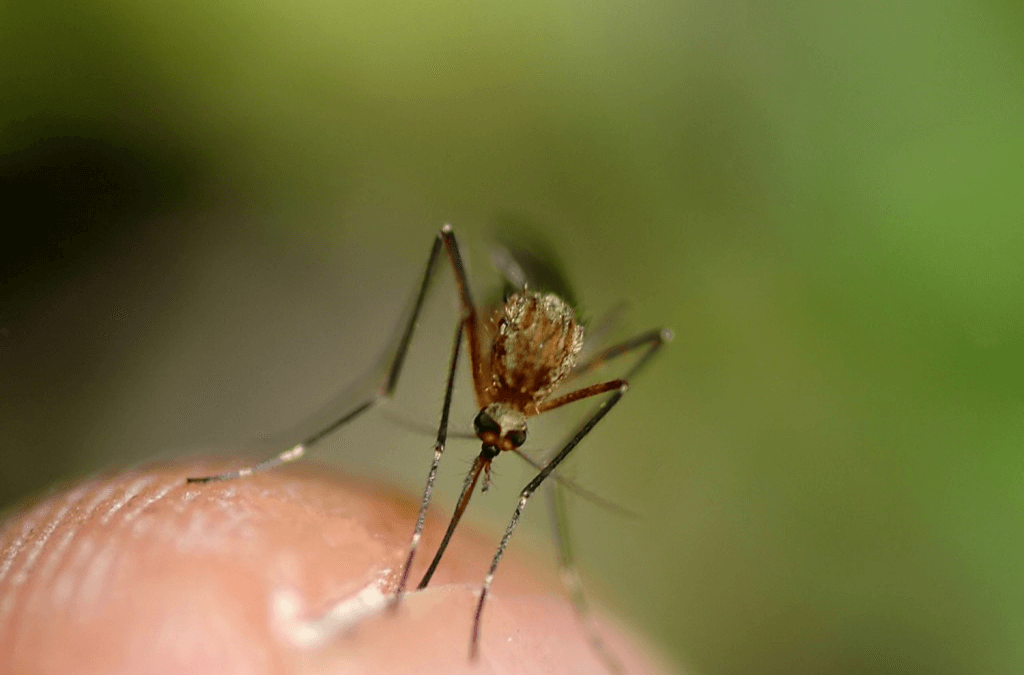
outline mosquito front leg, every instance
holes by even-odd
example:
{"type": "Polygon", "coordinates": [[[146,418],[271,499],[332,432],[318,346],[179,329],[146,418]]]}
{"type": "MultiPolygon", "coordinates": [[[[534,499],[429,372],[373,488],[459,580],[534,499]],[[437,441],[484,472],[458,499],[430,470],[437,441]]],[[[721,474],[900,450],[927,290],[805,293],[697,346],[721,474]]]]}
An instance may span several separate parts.
{"type": "Polygon", "coordinates": [[[390,602],[393,607],[397,606],[406,587],[413,561],[421,539],[426,513],[430,502],[441,457],[446,443],[450,410],[455,377],[463,333],[463,322],[460,320],[456,329],[442,411],[435,444],[433,460],[428,474],[414,531],[410,542],[408,554],[399,583],[390,602]]]}
{"type": "Polygon", "coordinates": [[[420,590],[426,587],[429,583],[465,510],[472,495],[473,490],[478,481],[481,472],[490,464],[491,460],[482,454],[477,456],[465,479],[459,499],[442,541],[431,563],[417,587],[420,590]]]}
{"type": "MultiPolygon", "coordinates": [[[[585,488],[555,471],[549,475],[558,486],[571,492],[595,505],[624,517],[635,519],[640,519],[639,514],[619,504],[605,498],[585,488]]],[[[519,449],[514,449],[515,454],[536,470],[541,471],[548,460],[537,461],[519,449]]]]}
{"type": "MultiPolygon", "coordinates": [[[[483,608],[497,568],[524,509],[529,499],[543,482],[596,425],[621,399],[628,387],[626,381],[619,380],[586,389],[596,389],[591,395],[596,395],[610,389],[596,390],[614,384],[614,392],[580,428],[564,447],[552,458],[530,483],[522,490],[519,501],[504,535],[500,542],[482,586],[474,616],[470,645],[470,658],[474,659],[478,655],[480,626],[483,608]]],[[[562,397],[565,403],[571,402],[567,397],[562,397]]],[[[577,397],[570,400],[579,400],[577,397]]]]}

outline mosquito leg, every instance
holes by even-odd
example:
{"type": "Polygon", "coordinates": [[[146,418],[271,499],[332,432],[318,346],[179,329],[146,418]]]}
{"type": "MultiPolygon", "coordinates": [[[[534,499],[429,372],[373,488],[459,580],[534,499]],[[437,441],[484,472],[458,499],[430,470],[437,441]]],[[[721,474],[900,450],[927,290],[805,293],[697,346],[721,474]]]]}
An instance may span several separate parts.
{"type": "Polygon", "coordinates": [[[379,391],[369,396],[325,427],[278,456],[243,469],[210,476],[186,478],[188,483],[205,483],[232,479],[251,475],[301,458],[313,445],[376,405],[380,400],[391,396],[397,384],[422,307],[442,250],[447,254],[456,278],[474,369],[474,382],[478,382],[476,371],[481,370],[479,354],[479,338],[476,323],[476,311],[469,293],[467,281],[458,245],[450,226],[446,224],[439,232],[433,243],[422,279],[419,285],[413,308],[403,329],[394,355],[391,359],[383,385],[379,391]]]}
{"type": "Polygon", "coordinates": [[[571,403],[598,395],[619,388],[626,387],[629,379],[644,367],[665,342],[672,339],[674,333],[669,329],[661,329],[648,332],[602,351],[574,369],[570,377],[575,377],[599,366],[611,359],[643,346],[647,346],[647,350],[627,373],[624,378],[591,385],[545,401],[536,406],[531,414],[542,414],[571,403]]]}
{"type": "MultiPolygon", "coordinates": [[[[552,474],[559,484],[547,483],[553,532],[555,539],[562,582],[568,593],[580,623],[595,653],[612,675],[624,672],[621,663],[607,647],[592,617],[589,605],[577,570],[561,486],[580,493],[579,488],[552,474]]],[[[647,350],[627,373],[627,378],[632,378],[651,358],[664,343],[672,339],[672,330],[662,329],[647,332],[604,350],[577,366],[573,375],[591,370],[610,360],[640,347],[647,346],[647,350]]],[[[591,499],[592,495],[582,493],[585,498],[591,499]]]]}
{"type": "Polygon", "coordinates": [[[572,391],[564,395],[543,402],[536,406],[536,414],[542,414],[571,403],[627,386],[628,382],[623,379],[613,380],[596,384],[572,391]]]}
{"type": "Polygon", "coordinates": [[[572,603],[582,629],[595,653],[613,675],[619,675],[625,671],[620,662],[608,648],[593,618],[588,600],[584,591],[576,563],[564,497],[559,485],[554,483],[546,483],[546,489],[551,515],[554,536],[557,548],[560,577],[572,603]]]}
{"type": "Polygon", "coordinates": [[[323,430],[275,457],[252,466],[211,476],[199,477],[190,477],[186,479],[186,483],[207,483],[233,479],[252,475],[301,458],[305,454],[306,449],[334,430],[342,426],[370,408],[377,402],[378,398],[370,398],[360,404],[333,423],[327,429],[323,430]]]}
{"type": "Polygon", "coordinates": [[[472,491],[476,484],[482,471],[490,464],[493,459],[482,454],[477,456],[464,482],[456,508],[450,521],[442,541],[428,569],[416,589],[422,589],[427,586],[435,571],[465,510],[472,495],[472,491]]]}
{"type": "MultiPolygon", "coordinates": [[[[501,540],[484,581],[474,616],[470,645],[470,659],[474,658],[478,655],[480,626],[483,608],[496,570],[528,500],[543,482],[596,425],[621,399],[628,387],[625,381],[614,381],[616,388],[614,392],[580,428],[564,447],[551,459],[537,475],[521,492],[519,501],[504,535],[501,540]]],[[[603,392],[595,391],[593,395],[603,392]]]]}
{"type": "Polygon", "coordinates": [[[439,237],[443,243],[452,266],[459,295],[460,305],[469,351],[469,356],[476,398],[481,408],[484,392],[487,386],[487,374],[485,370],[487,366],[482,358],[478,320],[476,307],[472,299],[468,282],[457,241],[450,225],[445,224],[441,229],[439,237]]]}
{"type": "Polygon", "coordinates": [[[421,539],[427,509],[431,498],[440,461],[446,442],[450,410],[452,399],[454,382],[463,332],[463,324],[460,320],[456,330],[440,422],[435,443],[433,460],[428,474],[414,531],[410,542],[408,554],[399,583],[395,590],[391,602],[392,607],[397,606],[406,587],[414,557],[421,539]]]}
{"type": "Polygon", "coordinates": [[[672,329],[663,328],[645,332],[630,339],[605,349],[575,366],[569,377],[575,378],[591,371],[620,356],[642,347],[648,348],[640,358],[625,375],[624,379],[629,380],[639,371],[662,346],[666,342],[671,341],[674,336],[672,329]]]}

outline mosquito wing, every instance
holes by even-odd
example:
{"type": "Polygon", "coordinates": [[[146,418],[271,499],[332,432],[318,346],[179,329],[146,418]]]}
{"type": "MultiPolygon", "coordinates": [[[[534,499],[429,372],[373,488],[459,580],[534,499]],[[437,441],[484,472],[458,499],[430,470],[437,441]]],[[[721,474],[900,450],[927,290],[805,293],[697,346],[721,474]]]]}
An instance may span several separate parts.
{"type": "MultiPolygon", "coordinates": [[[[497,243],[492,252],[492,261],[505,280],[500,300],[504,300],[511,293],[528,286],[533,290],[553,292],[579,312],[578,298],[565,274],[561,260],[549,243],[545,241],[540,228],[521,218],[507,217],[498,221],[496,238],[497,243]]],[[[579,357],[581,361],[589,357],[602,347],[607,345],[623,326],[630,305],[624,301],[620,301],[610,309],[594,317],[579,316],[586,326],[584,345],[579,357]]],[[[496,304],[499,299],[495,298],[492,304],[496,304]]]]}
{"type": "Polygon", "coordinates": [[[555,293],[573,308],[578,308],[577,296],[565,275],[562,261],[541,233],[541,228],[519,217],[505,217],[498,221],[496,237],[497,245],[492,254],[492,261],[505,279],[504,296],[528,286],[531,290],[555,293]]]}

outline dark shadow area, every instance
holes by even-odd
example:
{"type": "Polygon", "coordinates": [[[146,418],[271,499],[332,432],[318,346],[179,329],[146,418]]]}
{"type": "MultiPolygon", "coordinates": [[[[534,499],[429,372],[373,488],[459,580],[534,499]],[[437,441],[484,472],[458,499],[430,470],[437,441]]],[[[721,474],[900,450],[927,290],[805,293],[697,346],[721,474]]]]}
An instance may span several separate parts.
{"type": "Polygon", "coordinates": [[[5,205],[8,245],[0,247],[0,283],[4,302],[23,294],[33,295],[49,278],[68,275],[84,261],[136,232],[147,215],[170,208],[185,198],[194,182],[194,164],[160,147],[142,147],[126,137],[117,137],[89,130],[54,127],[45,134],[23,137],[13,144],[17,148],[0,156],[0,200],[5,205]]]}
{"type": "Polygon", "coordinates": [[[109,318],[132,310],[115,299],[97,304],[104,286],[126,289],[142,282],[142,271],[159,263],[147,251],[162,220],[159,216],[181,208],[197,183],[196,163],[158,143],[148,143],[133,137],[66,125],[39,125],[3,139],[7,151],[0,155],[0,201],[4,206],[4,245],[0,246],[0,381],[5,381],[5,419],[0,421],[4,467],[0,475],[0,505],[44,486],[67,474],[81,448],[74,441],[75,422],[89,424],[89,397],[83,394],[111,364],[109,353],[119,338],[106,332],[121,325],[109,318]]]}

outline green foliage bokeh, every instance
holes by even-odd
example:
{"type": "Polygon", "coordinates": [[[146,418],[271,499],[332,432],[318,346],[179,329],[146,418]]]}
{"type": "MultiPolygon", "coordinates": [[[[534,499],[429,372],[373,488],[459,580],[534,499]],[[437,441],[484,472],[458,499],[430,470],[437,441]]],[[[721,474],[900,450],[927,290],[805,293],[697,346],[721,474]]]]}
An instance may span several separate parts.
{"type": "MultiPolygon", "coordinates": [[[[12,195],[14,229],[36,236],[33,250],[9,249],[1,347],[5,503],[59,476],[242,436],[268,401],[295,396],[326,360],[356,349],[354,370],[383,343],[395,314],[374,307],[407,298],[436,226],[451,221],[470,249],[485,250],[488,227],[502,217],[520,218],[544,228],[594,314],[627,298],[633,329],[672,325],[678,337],[586,450],[585,481],[649,514],[641,526],[588,510],[580,516],[580,549],[614,605],[699,673],[1013,673],[1024,669],[1024,164],[1024,12],[1012,2],[724,3],[514,2],[66,3],[7,0],[0,8],[0,148],[5,182],[35,190],[12,195]],[[351,343],[332,351],[330,333],[290,364],[335,301],[357,292],[374,294],[347,307],[351,343]],[[252,287],[261,294],[227,310],[203,305],[206,293],[245,294],[252,287]],[[260,320],[285,349],[249,346],[260,320]],[[205,416],[229,421],[213,426],[180,422],[205,416]],[[332,286],[338,297],[305,297],[332,286]]],[[[322,382],[295,409],[316,405],[338,383],[322,382]]]]}

